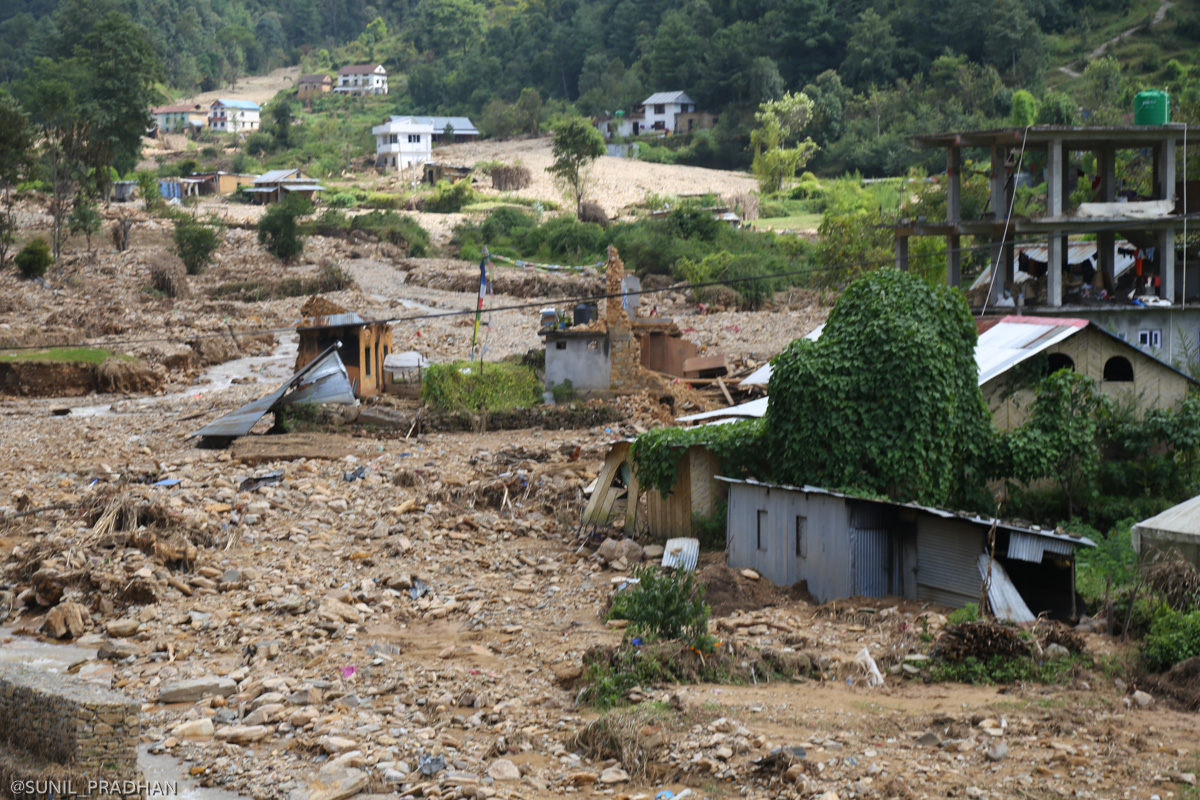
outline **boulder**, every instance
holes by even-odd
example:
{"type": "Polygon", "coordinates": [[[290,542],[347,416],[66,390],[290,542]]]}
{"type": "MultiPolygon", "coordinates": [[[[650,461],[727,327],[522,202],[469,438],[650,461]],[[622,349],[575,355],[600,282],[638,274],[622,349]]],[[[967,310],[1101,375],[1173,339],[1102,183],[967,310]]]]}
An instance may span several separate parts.
{"type": "Polygon", "coordinates": [[[170,703],[193,702],[207,695],[215,695],[226,697],[236,692],[237,687],[235,682],[227,678],[212,676],[209,676],[165,684],[159,691],[159,702],[165,704],[170,703]]]}
{"type": "Polygon", "coordinates": [[[89,615],[85,606],[75,602],[68,601],[58,604],[48,614],[43,625],[43,630],[53,638],[76,638],[86,633],[89,615]]]}
{"type": "Polygon", "coordinates": [[[487,775],[497,781],[519,781],[521,777],[520,769],[510,760],[506,759],[497,759],[487,768],[487,775]]]}
{"type": "Polygon", "coordinates": [[[368,777],[366,772],[357,768],[329,764],[320,770],[303,786],[292,790],[289,795],[289,800],[344,800],[362,792],[367,787],[368,777]]]}
{"type": "Polygon", "coordinates": [[[195,720],[187,720],[175,726],[171,731],[171,735],[180,739],[205,739],[212,738],[215,732],[213,722],[209,717],[195,720]]]}

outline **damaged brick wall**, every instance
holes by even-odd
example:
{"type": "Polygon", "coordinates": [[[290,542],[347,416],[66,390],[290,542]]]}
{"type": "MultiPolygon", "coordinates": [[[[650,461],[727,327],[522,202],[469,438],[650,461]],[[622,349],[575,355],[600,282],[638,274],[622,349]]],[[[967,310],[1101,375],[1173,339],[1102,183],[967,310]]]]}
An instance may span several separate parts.
{"type": "Polygon", "coordinates": [[[606,284],[605,319],[609,336],[611,367],[611,388],[615,393],[630,392],[646,389],[659,388],[659,381],[641,366],[641,350],[638,338],[633,335],[631,321],[621,303],[622,283],[625,273],[625,268],[616,248],[610,245],[608,249],[608,259],[606,267],[606,284]]]}

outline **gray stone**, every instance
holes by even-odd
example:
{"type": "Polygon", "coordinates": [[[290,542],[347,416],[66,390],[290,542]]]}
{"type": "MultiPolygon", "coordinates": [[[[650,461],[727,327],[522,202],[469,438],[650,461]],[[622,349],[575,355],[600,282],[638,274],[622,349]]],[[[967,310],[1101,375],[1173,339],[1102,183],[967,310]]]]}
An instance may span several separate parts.
{"type": "Polygon", "coordinates": [[[1050,643],[1045,649],[1045,654],[1048,660],[1055,661],[1065,659],[1070,657],[1071,653],[1067,648],[1057,643],[1050,643]]]}
{"type": "Polygon", "coordinates": [[[631,776],[623,769],[613,766],[602,771],[599,777],[599,783],[612,784],[628,782],[631,776]]]}
{"type": "Polygon", "coordinates": [[[123,660],[131,656],[139,655],[140,651],[139,647],[131,641],[106,639],[99,644],[97,652],[97,658],[104,660],[123,660]]]}
{"type": "Polygon", "coordinates": [[[933,747],[940,746],[941,740],[934,732],[926,732],[914,741],[918,746],[933,747]]]}
{"type": "Polygon", "coordinates": [[[329,764],[318,771],[305,786],[292,790],[289,795],[289,800],[344,800],[362,792],[367,787],[368,777],[365,771],[351,767],[329,764]]]}
{"type": "Polygon", "coordinates": [[[487,775],[498,781],[515,781],[520,780],[521,776],[520,770],[511,760],[505,759],[497,759],[487,768],[487,775]]]}
{"type": "Polygon", "coordinates": [[[236,683],[228,678],[210,676],[165,684],[159,691],[159,703],[193,702],[207,695],[217,695],[226,697],[237,691],[236,683]]]}
{"type": "Polygon", "coordinates": [[[1008,754],[1008,747],[1006,743],[1002,742],[998,742],[988,749],[986,755],[988,760],[997,762],[1005,759],[1008,754]]]}
{"type": "Polygon", "coordinates": [[[128,637],[136,633],[141,623],[135,619],[124,618],[110,621],[105,626],[108,633],[114,637],[128,637]]]}
{"type": "Polygon", "coordinates": [[[1141,690],[1133,692],[1132,699],[1135,704],[1141,708],[1148,708],[1153,702],[1153,697],[1148,693],[1141,690]]]}

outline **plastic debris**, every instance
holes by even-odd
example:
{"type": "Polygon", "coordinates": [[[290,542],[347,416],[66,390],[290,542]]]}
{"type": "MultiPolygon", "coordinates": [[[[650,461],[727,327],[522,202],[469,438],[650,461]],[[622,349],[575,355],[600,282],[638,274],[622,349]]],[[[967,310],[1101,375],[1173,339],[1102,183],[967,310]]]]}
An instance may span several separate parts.
{"type": "Polygon", "coordinates": [[[855,657],[854,663],[862,669],[867,679],[867,684],[869,688],[876,688],[884,685],[884,680],[883,676],[879,670],[875,661],[870,654],[867,648],[863,647],[855,657]]]}
{"type": "Polygon", "coordinates": [[[432,776],[445,769],[446,765],[445,759],[441,755],[432,756],[425,754],[420,754],[418,764],[418,771],[423,775],[428,776],[432,776]]]}
{"type": "Polygon", "coordinates": [[[241,492],[252,492],[264,486],[272,485],[279,482],[283,475],[283,470],[277,470],[264,475],[245,479],[240,485],[238,491],[241,492]]]}
{"type": "Polygon", "coordinates": [[[361,479],[365,476],[365,466],[359,466],[358,468],[351,472],[344,473],[343,477],[345,482],[352,482],[356,480],[361,479]]]}

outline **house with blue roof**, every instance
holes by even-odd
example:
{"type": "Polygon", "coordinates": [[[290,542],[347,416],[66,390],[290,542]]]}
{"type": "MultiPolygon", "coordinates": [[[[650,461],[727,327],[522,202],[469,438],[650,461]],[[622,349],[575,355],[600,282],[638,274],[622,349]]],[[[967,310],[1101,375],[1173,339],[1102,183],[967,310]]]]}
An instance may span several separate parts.
{"type": "Polygon", "coordinates": [[[218,98],[210,105],[208,118],[210,131],[234,133],[259,130],[260,125],[261,107],[252,101],[222,98],[218,98]]]}

